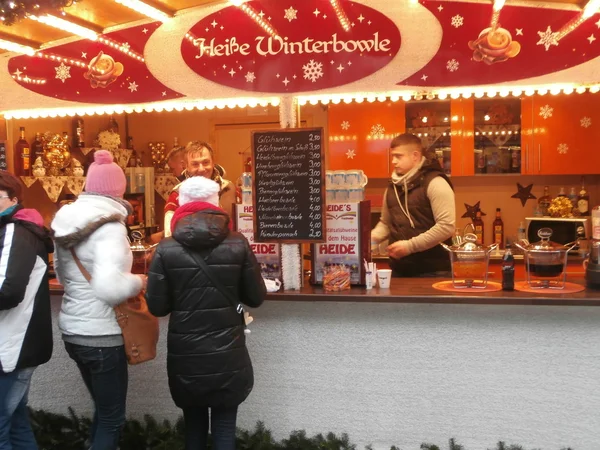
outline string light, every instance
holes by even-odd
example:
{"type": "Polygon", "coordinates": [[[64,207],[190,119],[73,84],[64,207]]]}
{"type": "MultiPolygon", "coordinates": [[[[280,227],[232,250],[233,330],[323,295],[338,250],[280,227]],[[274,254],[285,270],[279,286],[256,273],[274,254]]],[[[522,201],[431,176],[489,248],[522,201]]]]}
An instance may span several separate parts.
{"type": "Polygon", "coordinates": [[[31,19],[47,25],[82,37],[94,41],[98,40],[98,34],[94,31],[90,29],[61,18],[49,14],[42,16],[38,16],[32,15],[27,17],[31,19]]]}
{"type": "Polygon", "coordinates": [[[266,20],[251,6],[244,2],[240,0],[232,0],[232,4],[237,6],[265,31],[268,34],[273,37],[276,37],[278,34],[271,24],[266,20]]]}
{"type": "Polygon", "coordinates": [[[270,105],[274,107],[279,106],[280,99],[276,97],[250,98],[239,97],[239,98],[222,99],[191,101],[179,101],[157,102],[133,105],[105,105],[88,107],[74,108],[35,109],[23,110],[9,110],[1,112],[6,120],[15,119],[26,119],[34,117],[39,117],[44,118],[62,116],[84,116],[101,115],[117,113],[125,113],[130,114],[134,112],[141,113],[141,112],[170,111],[175,110],[179,111],[186,110],[191,111],[195,109],[200,110],[206,109],[210,110],[214,109],[255,107],[259,106],[266,107],[270,105]]]}
{"type": "Polygon", "coordinates": [[[104,44],[129,56],[141,62],[144,62],[144,58],[139,54],[133,51],[131,51],[129,45],[124,43],[120,43],[116,41],[103,37],[99,37],[99,41],[104,44]]]}
{"type": "Polygon", "coordinates": [[[336,14],[338,20],[340,24],[345,31],[349,31],[351,27],[350,23],[346,14],[343,8],[338,0],[329,0],[336,14]]]}
{"type": "Polygon", "coordinates": [[[7,50],[13,52],[24,54],[31,56],[34,55],[36,50],[32,47],[15,43],[13,42],[2,39],[0,39],[0,49],[7,50]]]}
{"type": "Polygon", "coordinates": [[[152,19],[162,22],[168,21],[171,17],[166,13],[160,10],[141,1],[137,0],[116,0],[114,1],[152,19]]]}
{"type": "Polygon", "coordinates": [[[32,78],[28,76],[21,77],[21,76],[12,74],[12,78],[17,81],[22,82],[28,84],[35,84],[40,85],[45,84],[47,80],[42,78],[32,78]]]}
{"type": "Polygon", "coordinates": [[[556,40],[557,42],[564,38],[576,29],[583,23],[597,13],[600,8],[600,0],[589,0],[582,11],[576,16],[564,25],[557,33],[556,40]]]}

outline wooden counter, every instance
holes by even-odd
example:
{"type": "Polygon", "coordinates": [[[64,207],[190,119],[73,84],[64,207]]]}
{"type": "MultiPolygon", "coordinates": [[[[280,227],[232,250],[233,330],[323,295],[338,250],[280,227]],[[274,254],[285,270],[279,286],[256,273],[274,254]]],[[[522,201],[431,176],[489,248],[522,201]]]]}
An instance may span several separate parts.
{"type": "MultiPolygon", "coordinates": [[[[515,291],[509,292],[505,291],[474,293],[466,293],[460,290],[453,292],[445,292],[433,288],[432,284],[446,279],[430,278],[393,278],[390,290],[375,288],[368,291],[363,287],[354,287],[350,290],[339,292],[325,292],[321,286],[306,286],[299,291],[285,291],[268,294],[268,300],[281,301],[312,301],[347,302],[402,303],[432,303],[465,304],[518,305],[592,306],[600,306],[600,291],[586,290],[578,293],[568,294],[550,293],[546,290],[542,290],[538,293],[530,293],[515,291]]],[[[584,285],[583,280],[576,280],[570,279],[570,282],[584,285]]]]}

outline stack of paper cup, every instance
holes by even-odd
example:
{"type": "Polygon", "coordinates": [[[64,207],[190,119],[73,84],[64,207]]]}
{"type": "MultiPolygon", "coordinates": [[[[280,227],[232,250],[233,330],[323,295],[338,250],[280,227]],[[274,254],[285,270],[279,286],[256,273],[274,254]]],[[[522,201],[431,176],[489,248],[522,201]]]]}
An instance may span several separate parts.
{"type": "Polygon", "coordinates": [[[380,288],[385,289],[389,289],[390,287],[392,274],[392,270],[390,269],[380,269],[378,270],[377,271],[377,275],[379,286],[380,288]]]}

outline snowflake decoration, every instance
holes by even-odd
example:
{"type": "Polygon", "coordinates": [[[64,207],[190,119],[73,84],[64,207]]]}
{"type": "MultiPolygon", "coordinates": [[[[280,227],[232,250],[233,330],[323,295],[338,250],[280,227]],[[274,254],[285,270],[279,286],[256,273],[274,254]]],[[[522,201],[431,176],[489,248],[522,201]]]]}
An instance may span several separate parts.
{"type": "Polygon", "coordinates": [[[55,67],[56,74],[55,78],[61,80],[64,84],[66,80],[66,79],[71,78],[70,71],[70,66],[66,66],[62,61],[60,65],[60,66],[55,67]]]}
{"type": "Polygon", "coordinates": [[[381,124],[377,124],[372,126],[370,131],[370,135],[372,139],[380,139],[384,138],[385,133],[385,129],[381,124]]]}
{"type": "Polygon", "coordinates": [[[559,32],[552,32],[551,28],[552,27],[548,26],[546,31],[538,31],[537,33],[541,39],[537,43],[537,45],[544,45],[546,52],[552,45],[559,46],[558,38],[559,32]]]}
{"type": "Polygon", "coordinates": [[[121,144],[120,134],[110,131],[106,130],[99,133],[97,137],[98,144],[101,149],[105,149],[110,151],[114,151],[119,149],[121,144]]]}
{"type": "Polygon", "coordinates": [[[122,50],[126,52],[130,50],[130,44],[127,42],[126,42],[121,45],[121,50],[122,50]]]}
{"type": "Polygon", "coordinates": [[[284,19],[286,19],[290,22],[293,20],[297,19],[297,12],[299,11],[295,10],[291,5],[288,9],[285,9],[285,12],[284,19]]]}
{"type": "Polygon", "coordinates": [[[591,118],[586,116],[586,117],[581,118],[580,121],[581,127],[586,128],[590,127],[592,124],[592,120],[591,118]]]}
{"type": "Polygon", "coordinates": [[[457,14],[458,15],[453,16],[451,20],[451,25],[457,28],[461,27],[464,23],[464,18],[461,16],[457,14]]]}
{"type": "Polygon", "coordinates": [[[346,155],[347,159],[353,159],[355,155],[356,157],[355,150],[353,149],[348,149],[348,152],[347,150],[346,155]]]}
{"type": "Polygon", "coordinates": [[[247,82],[251,83],[255,81],[256,77],[254,73],[255,72],[247,72],[247,73],[245,76],[246,82],[247,82]]]}
{"type": "Polygon", "coordinates": [[[343,121],[341,124],[341,128],[346,131],[347,130],[350,128],[350,123],[347,121],[343,121]]]}
{"type": "Polygon", "coordinates": [[[459,68],[459,62],[455,59],[450,59],[452,60],[448,60],[447,63],[446,67],[448,71],[453,72],[457,71],[459,68]]]}
{"type": "Polygon", "coordinates": [[[304,79],[310,79],[313,83],[317,81],[318,78],[323,77],[323,64],[319,62],[315,62],[312,58],[307,64],[302,66],[304,73],[304,79]]]}
{"type": "Polygon", "coordinates": [[[132,92],[130,93],[137,92],[137,90],[138,86],[136,82],[130,82],[129,85],[128,89],[132,92]]]}
{"type": "Polygon", "coordinates": [[[567,153],[569,149],[568,145],[566,143],[562,143],[558,145],[557,150],[559,154],[567,154],[567,153]]]}
{"type": "Polygon", "coordinates": [[[551,107],[547,104],[547,105],[540,107],[540,108],[539,117],[540,115],[543,119],[547,119],[553,115],[553,108],[551,107]]]}

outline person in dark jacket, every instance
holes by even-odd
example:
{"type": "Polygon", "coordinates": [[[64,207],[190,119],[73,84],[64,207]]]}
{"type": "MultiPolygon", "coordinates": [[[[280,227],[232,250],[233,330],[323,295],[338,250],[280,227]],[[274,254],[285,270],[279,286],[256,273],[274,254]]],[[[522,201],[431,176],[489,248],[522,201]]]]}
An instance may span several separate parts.
{"type": "Polygon", "coordinates": [[[48,254],[53,252],[53,245],[48,230],[44,228],[43,219],[36,210],[22,208],[22,186],[17,178],[5,171],[0,171],[0,449],[23,449],[34,450],[38,448],[31,428],[27,406],[29,389],[32,375],[36,367],[48,361],[51,357],[53,344],[48,276],[48,254]]]}
{"type": "Polygon", "coordinates": [[[176,405],[184,410],[186,450],[206,449],[210,407],[213,450],[233,450],[235,446],[235,432],[237,409],[250,393],[253,386],[253,369],[245,341],[244,325],[240,302],[252,307],[259,307],[265,299],[266,290],[259,266],[247,240],[242,234],[232,231],[229,215],[219,207],[219,184],[205,177],[192,177],[182,183],[179,192],[180,207],[176,210],[171,223],[173,237],[162,240],[156,249],[150,268],[146,298],[150,311],[157,316],[169,316],[167,367],[171,394],[176,405]],[[197,261],[204,259],[213,277],[230,295],[225,295],[206,273],[197,261]]]}

